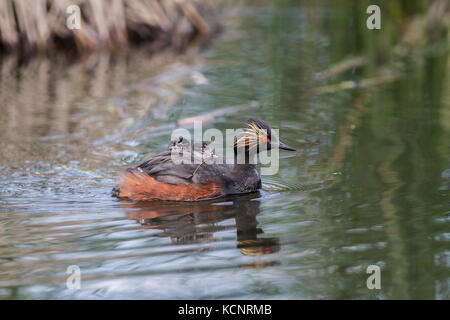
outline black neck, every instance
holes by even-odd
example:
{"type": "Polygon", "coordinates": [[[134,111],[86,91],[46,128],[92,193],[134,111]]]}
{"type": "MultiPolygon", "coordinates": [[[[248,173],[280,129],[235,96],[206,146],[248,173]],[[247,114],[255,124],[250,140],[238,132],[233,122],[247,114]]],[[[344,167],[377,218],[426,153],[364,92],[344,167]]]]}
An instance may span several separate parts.
{"type": "Polygon", "coordinates": [[[254,164],[255,155],[253,152],[249,152],[249,150],[248,146],[244,147],[246,149],[238,149],[235,145],[234,150],[234,162],[235,166],[254,166],[255,162],[254,164]],[[243,163],[243,158],[245,158],[245,160],[243,163]],[[239,163],[238,162],[240,159],[239,163]],[[239,155],[239,159],[238,158],[239,155]]]}

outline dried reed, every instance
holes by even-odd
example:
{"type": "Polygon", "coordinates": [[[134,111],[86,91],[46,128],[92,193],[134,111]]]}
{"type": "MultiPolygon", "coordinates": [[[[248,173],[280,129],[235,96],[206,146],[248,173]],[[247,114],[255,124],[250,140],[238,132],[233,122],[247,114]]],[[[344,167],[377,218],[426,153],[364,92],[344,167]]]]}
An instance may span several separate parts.
{"type": "Polygon", "coordinates": [[[126,46],[131,43],[149,43],[152,49],[157,50],[167,46],[181,49],[198,35],[203,39],[207,38],[219,30],[219,26],[216,14],[216,2],[212,0],[96,0],[1,0],[0,5],[0,52],[7,52],[18,50],[27,53],[38,51],[48,51],[55,48],[75,49],[82,51],[103,48],[111,49],[126,46]],[[77,30],[71,30],[67,28],[66,23],[69,15],[66,11],[69,5],[78,5],[81,13],[81,28],[77,30]]]}

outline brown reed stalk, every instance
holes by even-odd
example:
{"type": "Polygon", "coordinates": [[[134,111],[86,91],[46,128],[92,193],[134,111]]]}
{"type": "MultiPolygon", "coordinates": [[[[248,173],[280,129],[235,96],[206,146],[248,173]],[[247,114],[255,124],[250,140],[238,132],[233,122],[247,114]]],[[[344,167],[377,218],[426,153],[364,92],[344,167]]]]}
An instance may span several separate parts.
{"type": "Polygon", "coordinates": [[[111,48],[124,47],[131,43],[156,43],[158,48],[171,45],[177,48],[183,46],[198,35],[204,38],[209,36],[220,29],[216,14],[216,1],[210,0],[79,0],[1,0],[0,5],[0,53],[18,50],[28,53],[38,50],[45,51],[57,47],[72,49],[76,47],[80,51],[104,48],[111,48]],[[69,30],[66,26],[66,21],[69,16],[66,12],[68,6],[74,4],[79,5],[81,12],[81,30],[69,30]]]}

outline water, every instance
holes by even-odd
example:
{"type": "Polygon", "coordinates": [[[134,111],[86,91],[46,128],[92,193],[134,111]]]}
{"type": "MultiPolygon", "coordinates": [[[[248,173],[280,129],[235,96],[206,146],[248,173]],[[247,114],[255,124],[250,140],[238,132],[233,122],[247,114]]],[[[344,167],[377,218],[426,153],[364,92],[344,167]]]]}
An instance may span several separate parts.
{"type": "Polygon", "coordinates": [[[32,60],[18,67],[15,57],[3,58],[0,72],[0,161],[0,297],[6,299],[109,299],[114,298],[157,299],[278,298],[377,299],[449,299],[450,234],[449,221],[449,79],[447,51],[437,47],[432,53],[416,51],[412,62],[403,57],[385,58],[395,50],[375,49],[368,40],[382,42],[384,35],[376,36],[354,26],[358,22],[352,9],[307,5],[249,3],[224,9],[222,15],[227,31],[201,52],[193,50],[181,56],[166,52],[150,57],[140,49],[128,56],[100,54],[72,61],[62,57],[32,60]],[[280,130],[282,141],[297,148],[296,154],[281,150],[280,169],[276,176],[263,176],[263,189],[255,194],[198,203],[156,203],[138,204],[117,200],[109,195],[120,171],[166,148],[175,122],[198,115],[211,120],[203,126],[222,129],[242,127],[248,116],[259,116],[280,130]],[[329,86],[349,80],[379,79],[385,69],[395,71],[396,78],[355,90],[329,86]],[[337,75],[323,76],[330,66],[355,55],[370,60],[337,75]],[[381,290],[369,290],[366,285],[368,265],[381,267],[381,290]],[[81,290],[67,289],[67,267],[77,265],[81,271],[81,290]]]}

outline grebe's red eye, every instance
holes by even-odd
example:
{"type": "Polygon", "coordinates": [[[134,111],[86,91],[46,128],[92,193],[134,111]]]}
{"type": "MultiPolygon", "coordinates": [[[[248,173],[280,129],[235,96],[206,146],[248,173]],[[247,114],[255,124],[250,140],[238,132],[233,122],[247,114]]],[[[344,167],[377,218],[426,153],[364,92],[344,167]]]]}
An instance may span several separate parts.
{"type": "Polygon", "coordinates": [[[269,138],[267,136],[263,138],[264,143],[265,142],[268,142],[269,140],[269,138]]]}

